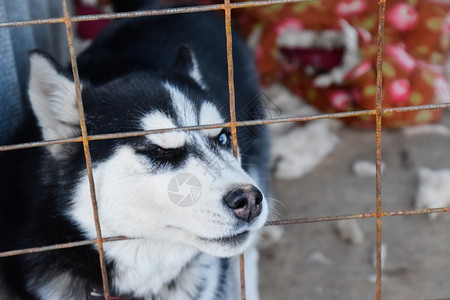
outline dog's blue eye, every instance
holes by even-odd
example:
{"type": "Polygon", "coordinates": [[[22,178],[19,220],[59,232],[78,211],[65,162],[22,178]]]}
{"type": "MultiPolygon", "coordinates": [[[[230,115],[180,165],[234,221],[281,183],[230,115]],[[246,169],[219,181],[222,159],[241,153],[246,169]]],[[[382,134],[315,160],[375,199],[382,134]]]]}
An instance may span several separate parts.
{"type": "Polygon", "coordinates": [[[228,135],[224,132],[219,135],[218,140],[219,144],[223,146],[227,145],[229,141],[228,135]]]}

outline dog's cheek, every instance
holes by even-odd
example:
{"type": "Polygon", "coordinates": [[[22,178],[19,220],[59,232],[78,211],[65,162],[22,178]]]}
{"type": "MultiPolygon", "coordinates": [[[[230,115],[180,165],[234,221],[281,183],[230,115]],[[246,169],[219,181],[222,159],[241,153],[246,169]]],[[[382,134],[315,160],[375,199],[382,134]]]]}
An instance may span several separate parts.
{"type": "MultiPolygon", "coordinates": [[[[123,235],[132,236],[141,236],[148,233],[149,229],[158,224],[157,213],[163,210],[162,190],[161,186],[164,179],[148,172],[148,168],[140,161],[132,149],[123,147],[94,168],[94,176],[101,227],[105,236],[123,235]]],[[[84,231],[94,234],[95,230],[88,181],[84,180],[80,184],[74,200],[74,209],[72,214],[76,222],[80,223],[84,231]]]]}

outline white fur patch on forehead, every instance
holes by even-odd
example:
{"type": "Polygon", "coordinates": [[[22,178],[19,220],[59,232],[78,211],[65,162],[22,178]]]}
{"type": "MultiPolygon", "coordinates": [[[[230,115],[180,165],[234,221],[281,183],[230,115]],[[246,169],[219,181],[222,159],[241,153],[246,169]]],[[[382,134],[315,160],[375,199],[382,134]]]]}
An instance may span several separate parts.
{"type": "MultiPolygon", "coordinates": [[[[163,148],[178,148],[184,146],[186,142],[186,134],[183,132],[175,132],[170,132],[151,134],[145,137],[153,144],[155,144],[163,148]]],[[[165,114],[159,111],[155,111],[145,116],[142,120],[142,128],[145,130],[152,130],[168,128],[176,128],[176,126],[171,118],[165,114]]]]}
{"type": "Polygon", "coordinates": [[[164,85],[170,95],[172,102],[173,107],[177,116],[177,120],[181,126],[193,126],[197,125],[197,116],[195,111],[194,106],[190,100],[178,89],[170,84],[166,82],[164,85]]]}
{"type": "MultiPolygon", "coordinates": [[[[200,125],[204,125],[213,124],[223,123],[224,121],[216,106],[211,103],[206,101],[202,105],[200,109],[200,114],[199,118],[200,122],[200,125]]],[[[213,129],[203,130],[204,133],[211,136],[216,136],[220,133],[222,129],[220,128],[215,128],[217,129],[213,129]]]]}

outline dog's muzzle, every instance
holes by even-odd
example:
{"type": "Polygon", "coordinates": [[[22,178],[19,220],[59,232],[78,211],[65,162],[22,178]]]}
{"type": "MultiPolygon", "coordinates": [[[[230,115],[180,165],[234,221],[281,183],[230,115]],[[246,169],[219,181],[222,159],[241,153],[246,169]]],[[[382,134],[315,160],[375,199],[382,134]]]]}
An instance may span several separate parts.
{"type": "Polygon", "coordinates": [[[229,191],[223,198],[226,205],[231,209],[232,209],[235,216],[240,219],[250,222],[258,216],[259,216],[262,210],[262,204],[263,196],[259,189],[252,185],[243,185],[245,186],[240,186],[229,191]]]}

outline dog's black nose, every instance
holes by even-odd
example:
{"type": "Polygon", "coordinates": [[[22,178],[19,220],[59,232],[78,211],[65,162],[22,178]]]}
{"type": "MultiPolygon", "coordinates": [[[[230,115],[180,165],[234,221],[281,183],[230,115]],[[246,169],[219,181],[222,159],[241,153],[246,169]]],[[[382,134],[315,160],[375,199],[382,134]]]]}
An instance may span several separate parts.
{"type": "Polygon", "coordinates": [[[228,207],[232,209],[236,217],[240,219],[245,220],[249,222],[258,216],[259,216],[262,210],[262,204],[263,196],[259,189],[251,185],[246,185],[234,189],[228,192],[224,197],[224,201],[228,207]]]}

